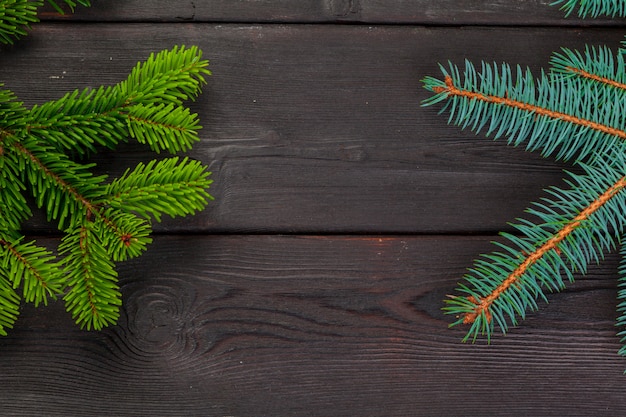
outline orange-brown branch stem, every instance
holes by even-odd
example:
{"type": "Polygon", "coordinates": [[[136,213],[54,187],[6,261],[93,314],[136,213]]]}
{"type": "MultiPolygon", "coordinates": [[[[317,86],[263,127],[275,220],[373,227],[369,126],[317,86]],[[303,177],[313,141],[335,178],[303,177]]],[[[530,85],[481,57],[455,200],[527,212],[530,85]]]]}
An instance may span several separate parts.
{"type": "Polygon", "coordinates": [[[112,230],[113,230],[122,238],[123,234],[111,219],[105,217],[100,207],[89,200],[85,197],[74,187],[62,178],[56,173],[51,170],[35,155],[28,149],[19,143],[15,143],[13,146],[26,157],[47,176],[53,178],[60,189],[72,195],[75,200],[85,207],[87,219],[89,222],[94,217],[98,217],[112,230]]]}
{"type": "Polygon", "coordinates": [[[626,176],[621,178],[590,204],[585,208],[581,212],[562,228],[550,239],[533,252],[529,254],[519,266],[495,289],[487,296],[477,301],[473,296],[470,301],[476,305],[475,309],[470,313],[466,313],[462,320],[466,324],[473,323],[477,317],[484,313],[489,321],[491,316],[489,309],[493,302],[501,296],[507,289],[516,284],[529,267],[535,263],[549,251],[554,250],[559,253],[558,245],[587,219],[605,204],[619,192],[626,187],[626,176]]]}
{"type": "Polygon", "coordinates": [[[4,246],[10,253],[14,256],[24,265],[26,265],[26,267],[39,282],[42,287],[47,289],[48,287],[45,279],[28,261],[21,253],[17,251],[13,245],[9,242],[3,239],[0,239],[0,245],[4,246]]]}
{"type": "Polygon", "coordinates": [[[94,293],[94,287],[93,282],[94,278],[89,267],[84,257],[89,255],[90,248],[88,246],[88,234],[89,232],[87,228],[81,226],[80,233],[80,246],[84,254],[82,264],[83,262],[83,275],[85,283],[85,287],[87,291],[88,300],[91,312],[94,317],[98,314],[96,302],[96,297],[94,293]]]}
{"type": "Polygon", "coordinates": [[[451,77],[446,75],[445,80],[446,87],[437,87],[433,88],[433,92],[440,93],[444,92],[451,96],[455,96],[464,97],[475,100],[503,105],[531,112],[537,115],[546,116],[555,119],[559,119],[574,124],[583,126],[625,139],[626,139],[626,131],[618,129],[565,113],[555,111],[542,107],[526,103],[506,97],[494,96],[460,89],[455,86],[451,77]]]}
{"type": "Polygon", "coordinates": [[[621,89],[626,90],[626,84],[618,82],[609,78],[603,77],[597,75],[578,68],[572,67],[566,67],[567,70],[585,78],[586,78],[605,84],[621,89]]]}

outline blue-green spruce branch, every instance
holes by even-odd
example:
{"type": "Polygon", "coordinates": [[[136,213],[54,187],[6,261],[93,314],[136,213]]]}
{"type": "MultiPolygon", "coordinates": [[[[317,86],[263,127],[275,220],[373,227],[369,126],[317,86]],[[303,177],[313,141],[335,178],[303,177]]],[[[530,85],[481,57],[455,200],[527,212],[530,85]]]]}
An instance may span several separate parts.
{"type": "Polygon", "coordinates": [[[188,151],[198,139],[199,123],[197,115],[185,107],[185,102],[196,98],[210,73],[199,49],[195,47],[177,47],[153,55],[133,68],[128,78],[113,86],[73,91],[56,100],[27,109],[8,89],[0,89],[0,334],[6,335],[17,319],[21,300],[39,305],[61,296],[68,311],[80,326],[89,329],[100,329],[117,321],[121,302],[115,263],[139,256],[151,241],[151,224],[166,215],[171,217],[191,215],[203,209],[211,198],[207,191],[211,183],[207,166],[186,157],[171,156],[129,168],[119,179],[93,173],[95,164],[83,161],[100,149],[114,149],[119,143],[136,140],[156,152],[176,153],[188,151]],[[56,223],[63,236],[57,250],[53,251],[26,238],[21,231],[22,225],[32,214],[27,197],[30,193],[38,208],[44,210],[49,221],[56,223]]]}
{"type": "MultiPolygon", "coordinates": [[[[498,139],[504,138],[508,144],[539,152],[542,156],[570,162],[578,168],[576,173],[566,172],[566,187],[547,189],[548,196],[527,209],[528,218],[519,219],[511,225],[516,233],[502,233],[503,241],[493,242],[497,249],[478,258],[460,283],[456,294],[446,299],[444,311],[457,317],[452,326],[463,324],[469,326],[464,340],[475,340],[480,334],[490,340],[496,328],[505,333],[538,306],[538,300],[547,301],[548,292],[560,291],[580,273],[584,274],[590,262],[599,262],[606,252],[619,248],[623,260],[618,272],[618,334],[623,346],[618,353],[626,355],[626,120],[626,41],[615,51],[605,46],[588,46],[582,51],[564,49],[553,54],[550,70],[537,76],[527,69],[482,62],[478,68],[468,61],[462,68],[452,64],[440,65],[442,78],[430,77],[423,78],[424,87],[434,94],[423,102],[428,106],[443,102],[441,111],[449,113],[449,123],[498,139]]],[[[569,13],[577,11],[580,16],[626,16],[626,1],[566,1],[555,2],[569,13]]]]}
{"type": "Polygon", "coordinates": [[[621,17],[626,16],[626,1],[622,0],[557,0],[551,4],[553,5],[557,5],[569,15],[576,12],[578,16],[584,18],[589,16],[595,18],[600,16],[621,17]]]}

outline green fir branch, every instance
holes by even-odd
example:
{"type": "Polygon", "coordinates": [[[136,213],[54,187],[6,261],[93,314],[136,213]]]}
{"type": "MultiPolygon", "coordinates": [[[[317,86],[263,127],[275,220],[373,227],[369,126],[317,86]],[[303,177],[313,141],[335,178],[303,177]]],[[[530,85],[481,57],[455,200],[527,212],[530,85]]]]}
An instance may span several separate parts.
{"type": "Polygon", "coordinates": [[[71,150],[81,155],[96,151],[98,145],[113,148],[131,137],[157,151],[165,150],[171,153],[186,151],[198,140],[199,125],[196,114],[182,106],[185,101],[195,99],[206,82],[205,76],[210,75],[207,61],[202,59],[202,52],[196,47],[176,47],[171,50],[163,51],[156,55],[152,54],[145,62],[136,65],[127,79],[112,87],[70,92],[61,98],[32,108],[26,127],[31,135],[43,136],[61,150],[71,150]]]}
{"type": "MultiPolygon", "coordinates": [[[[69,0],[61,0],[68,6],[69,6],[71,11],[74,12],[77,5],[81,4],[80,5],[88,7],[90,6],[90,1],[88,0],[75,0],[77,1],[69,0]]],[[[64,11],[55,0],[47,0],[47,2],[53,6],[60,14],[64,14],[64,11]]]]}
{"type": "Polygon", "coordinates": [[[36,246],[34,242],[23,242],[23,237],[15,238],[11,236],[0,235],[0,335],[7,335],[7,329],[12,328],[19,314],[19,308],[21,299],[15,290],[21,286],[24,300],[37,306],[42,303],[47,304],[49,298],[55,298],[63,289],[65,285],[63,273],[55,256],[48,249],[36,246]]]}
{"type": "Polygon", "coordinates": [[[127,80],[120,83],[117,87],[130,102],[147,105],[158,104],[164,101],[180,105],[185,101],[195,99],[199,93],[202,85],[206,84],[205,76],[212,74],[207,68],[207,62],[201,59],[201,54],[197,47],[186,48],[177,46],[168,51],[162,51],[157,54],[153,54],[143,63],[138,64],[131,72],[127,80]]]}
{"type": "Polygon", "coordinates": [[[84,217],[96,210],[90,198],[98,196],[106,176],[94,176],[91,171],[95,164],[82,164],[72,161],[67,155],[55,152],[49,147],[27,138],[22,142],[12,144],[14,149],[25,162],[23,174],[29,184],[38,207],[45,209],[48,221],[57,221],[59,230],[64,230],[68,223],[78,218],[84,217]]]}
{"type": "Polygon", "coordinates": [[[69,150],[80,155],[96,152],[98,145],[113,149],[121,142],[127,141],[128,135],[126,127],[126,119],[122,112],[127,105],[124,97],[117,92],[114,87],[101,88],[95,89],[86,89],[82,91],[77,90],[66,94],[60,99],[47,102],[41,105],[36,105],[30,110],[26,128],[30,136],[38,137],[55,146],[60,153],[69,150]]]}
{"type": "Polygon", "coordinates": [[[14,325],[19,315],[20,302],[21,300],[6,278],[6,274],[0,269],[0,335],[4,336],[8,335],[7,330],[13,328],[14,325]]]}
{"type": "Polygon", "coordinates": [[[151,217],[160,222],[162,214],[167,214],[172,217],[190,215],[203,209],[211,196],[204,191],[212,182],[208,177],[208,173],[200,163],[186,158],[179,162],[179,158],[175,157],[156,162],[154,160],[145,165],[140,163],[134,170],[127,170],[123,176],[111,182],[108,186],[105,193],[108,197],[101,202],[115,208],[136,213],[140,216],[147,218],[151,217]]]}
{"type": "MultiPolygon", "coordinates": [[[[110,207],[101,213],[95,223],[94,229],[103,245],[114,262],[119,262],[140,256],[147,248],[152,241],[151,235],[152,229],[148,220],[137,216],[133,213],[123,212],[120,208],[110,207]]],[[[129,208],[121,206],[125,211],[129,208]]]]}
{"type": "Polygon", "coordinates": [[[0,90],[0,266],[0,334],[5,334],[17,317],[20,298],[36,305],[47,302],[48,298],[63,294],[67,310],[82,328],[100,329],[117,321],[121,302],[114,263],[140,256],[151,242],[151,220],[160,221],[163,215],[174,217],[194,214],[205,208],[211,197],[207,191],[211,183],[206,165],[188,158],[173,157],[139,164],[117,179],[93,173],[95,165],[83,159],[101,148],[115,148],[119,143],[134,139],[147,144],[156,151],[165,150],[172,153],[189,149],[198,139],[199,124],[196,115],[189,112],[183,101],[196,98],[209,72],[198,48],[181,46],[151,56],[146,62],[137,64],[128,79],[114,86],[70,92],[59,99],[27,109],[7,90],[0,90]],[[64,235],[58,250],[59,257],[31,242],[26,243],[20,229],[22,224],[31,214],[24,193],[31,193],[36,204],[64,235]],[[22,288],[22,298],[15,290],[22,288]]]}
{"type": "Polygon", "coordinates": [[[13,289],[22,287],[24,300],[37,306],[41,303],[47,304],[48,297],[54,298],[64,289],[64,278],[55,256],[48,249],[36,246],[33,242],[22,243],[23,237],[13,241],[6,239],[0,239],[3,278],[12,283],[13,289]]]}
{"type": "Polygon", "coordinates": [[[83,225],[77,227],[65,236],[59,248],[60,255],[64,256],[63,263],[64,268],[68,275],[67,280],[69,290],[64,297],[66,308],[78,325],[82,328],[99,330],[106,326],[116,323],[119,317],[119,308],[121,304],[121,296],[117,282],[117,274],[112,260],[103,245],[94,229],[94,224],[86,220],[83,225]]]}
{"type": "Polygon", "coordinates": [[[28,30],[32,24],[38,22],[37,13],[37,9],[44,3],[41,1],[19,0],[3,0],[0,4],[0,42],[6,44],[12,44],[16,38],[26,35],[28,30]]]}
{"type": "MultiPolygon", "coordinates": [[[[44,0],[0,0],[0,43],[9,44],[13,44],[15,40],[27,34],[32,24],[39,22],[37,14],[39,8],[43,6],[44,0]]],[[[70,9],[73,13],[77,4],[89,7],[91,3],[87,0],[62,0],[70,9]]],[[[65,13],[56,1],[52,0],[46,0],[51,5],[61,14],[65,13]]]]}
{"type": "Polygon", "coordinates": [[[20,163],[8,157],[0,157],[0,230],[3,230],[7,234],[11,233],[15,236],[20,236],[19,232],[22,223],[32,216],[32,213],[24,194],[26,187],[22,179],[23,171],[20,170],[20,163]]]}
{"type": "Polygon", "coordinates": [[[181,108],[170,102],[169,106],[164,104],[151,106],[140,105],[129,108],[128,125],[131,137],[141,143],[147,144],[153,151],[158,152],[165,150],[171,153],[176,153],[189,150],[198,139],[198,131],[200,127],[197,120],[197,114],[191,112],[186,108],[181,108]]]}

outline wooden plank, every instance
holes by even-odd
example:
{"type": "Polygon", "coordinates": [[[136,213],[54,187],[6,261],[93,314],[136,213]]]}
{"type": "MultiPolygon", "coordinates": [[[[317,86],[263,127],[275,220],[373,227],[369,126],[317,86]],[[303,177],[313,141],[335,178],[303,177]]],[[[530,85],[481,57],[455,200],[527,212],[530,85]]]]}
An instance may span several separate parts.
{"type": "MultiPolygon", "coordinates": [[[[551,52],[562,46],[581,47],[586,43],[618,45],[623,36],[621,29],[588,30],[531,28],[441,28],[302,25],[125,24],[73,25],[42,24],[18,46],[1,48],[0,78],[28,105],[57,97],[70,90],[121,81],[135,63],[153,52],[180,44],[198,44],[204,51],[214,73],[194,108],[203,123],[202,139],[191,155],[206,162],[214,172],[216,200],[202,216],[158,225],[158,230],[233,232],[355,232],[420,233],[493,232],[520,215],[530,202],[543,196],[541,189],[560,182],[563,166],[446,126],[446,119],[433,108],[421,109],[418,103],[429,95],[419,86],[421,77],[438,73],[437,63],[452,59],[461,64],[463,58],[526,64],[535,69],[547,65],[551,52]]],[[[98,161],[105,172],[117,173],[149,155],[141,148],[129,146],[120,154],[103,156],[98,161]]]]}
{"type": "Polygon", "coordinates": [[[464,330],[446,328],[450,318],[441,314],[442,299],[451,292],[473,257],[491,248],[485,237],[421,237],[347,236],[341,237],[217,236],[159,236],[144,257],[121,265],[120,274],[125,306],[120,325],[102,332],[87,333],[76,329],[59,303],[37,310],[26,306],[16,328],[0,342],[0,397],[5,415],[179,416],[184,415],[231,416],[391,416],[492,415],[523,416],[613,416],[626,414],[624,360],[615,355],[619,345],[613,324],[616,292],[615,271],[617,259],[613,256],[563,293],[549,296],[550,301],[506,337],[496,336],[492,345],[459,343],[464,330]]]}
{"type": "Polygon", "coordinates": [[[296,2],[288,0],[224,0],[177,2],[165,0],[126,0],[122,2],[107,0],[95,0],[91,8],[79,7],[75,14],[61,16],[48,6],[42,10],[41,18],[45,20],[161,22],[233,22],[316,23],[325,22],[425,24],[430,25],[514,25],[611,26],[622,24],[624,20],[605,18],[580,20],[574,16],[568,18],[556,7],[549,7],[550,1],[532,2],[525,0],[412,0],[399,1],[379,0],[300,0],[296,2]]]}

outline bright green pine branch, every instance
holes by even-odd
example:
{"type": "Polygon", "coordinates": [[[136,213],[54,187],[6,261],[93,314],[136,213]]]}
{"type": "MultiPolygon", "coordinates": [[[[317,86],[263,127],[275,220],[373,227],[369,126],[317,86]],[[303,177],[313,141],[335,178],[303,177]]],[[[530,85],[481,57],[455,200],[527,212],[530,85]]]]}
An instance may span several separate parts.
{"type": "Polygon", "coordinates": [[[583,165],[584,175],[570,174],[569,189],[553,188],[549,190],[550,198],[545,198],[527,211],[536,221],[520,220],[512,225],[516,230],[515,234],[501,233],[508,243],[495,243],[501,250],[483,256],[477,260],[458,289],[462,295],[452,296],[447,301],[446,312],[459,318],[454,324],[466,324],[471,325],[465,338],[474,340],[480,333],[490,339],[495,327],[505,333],[511,325],[515,325],[526,316],[527,311],[537,309],[537,299],[546,300],[546,291],[561,291],[565,285],[565,278],[573,282],[575,273],[585,273],[589,262],[601,260],[604,252],[615,248],[626,225],[626,179],[624,175],[625,157],[610,164],[583,165]]]}
{"type": "Polygon", "coordinates": [[[111,87],[96,89],[86,89],[80,92],[76,91],[66,94],[62,98],[34,106],[30,111],[27,127],[29,135],[44,138],[46,142],[55,145],[59,151],[70,150],[82,155],[95,152],[98,146],[113,148],[118,144],[127,140],[128,134],[126,126],[126,117],[121,113],[127,104],[124,97],[111,87]]]}
{"type": "Polygon", "coordinates": [[[147,144],[153,151],[158,152],[165,149],[171,153],[187,151],[198,139],[197,134],[199,127],[196,114],[190,113],[189,109],[178,107],[171,102],[168,106],[164,104],[151,106],[140,105],[129,108],[128,125],[131,137],[141,143],[147,144]]]}
{"type": "MultiPolygon", "coordinates": [[[[69,0],[62,0],[63,2],[69,6],[72,12],[74,12],[76,6],[80,4],[80,5],[88,7],[90,6],[90,1],[88,0],[75,0],[77,1],[69,0]]],[[[59,13],[64,14],[64,10],[58,5],[57,1],[51,0],[47,0],[47,2],[53,6],[59,13]]]]}
{"type": "Polygon", "coordinates": [[[55,220],[58,224],[58,228],[62,230],[77,219],[94,213],[96,209],[92,199],[98,197],[101,193],[106,176],[94,176],[91,171],[95,164],[81,164],[73,161],[64,154],[56,152],[52,148],[27,137],[22,141],[9,145],[16,154],[25,161],[23,173],[25,182],[29,184],[38,207],[46,210],[48,221],[55,220]]]}
{"type": "Polygon", "coordinates": [[[20,298],[14,290],[22,286],[23,299],[36,305],[47,304],[48,297],[55,298],[64,288],[64,278],[55,256],[47,248],[38,247],[32,242],[23,243],[23,238],[13,238],[5,235],[0,237],[0,335],[7,335],[7,329],[11,329],[19,314],[20,298]]]}
{"type": "MultiPolygon", "coordinates": [[[[28,111],[12,92],[8,90],[0,88],[0,119],[2,120],[2,124],[0,126],[0,140],[7,136],[11,135],[13,131],[24,129],[26,125],[25,119],[27,116],[28,111]]],[[[5,85],[0,84],[1,88],[5,85]]],[[[2,151],[1,146],[0,151],[2,151]]]]}
{"type": "Polygon", "coordinates": [[[7,335],[7,330],[13,328],[14,324],[19,316],[20,298],[12,287],[3,270],[0,270],[0,335],[5,336],[7,335]]]}
{"type": "Polygon", "coordinates": [[[37,306],[41,303],[47,304],[48,297],[55,298],[64,286],[62,273],[54,255],[48,249],[36,246],[33,242],[22,243],[23,238],[13,241],[5,239],[0,239],[0,245],[2,252],[2,270],[6,280],[12,283],[14,289],[22,287],[24,300],[37,306]]]}
{"type": "Polygon", "coordinates": [[[171,153],[189,150],[198,139],[197,133],[200,128],[196,114],[183,107],[183,101],[195,99],[206,82],[205,76],[210,75],[207,60],[203,60],[201,51],[195,46],[187,48],[183,46],[151,55],[145,62],[136,65],[127,79],[112,87],[71,92],[58,99],[33,108],[27,128],[31,135],[44,136],[61,150],[66,149],[83,154],[95,151],[97,145],[113,148],[119,143],[130,137],[148,145],[155,151],[165,150],[171,153]]]}
{"type": "Polygon", "coordinates": [[[209,174],[199,162],[190,160],[186,158],[179,162],[179,158],[173,157],[159,162],[152,161],[145,165],[140,163],[134,170],[127,170],[123,176],[111,182],[105,192],[107,196],[103,202],[107,205],[122,210],[133,212],[145,218],[153,217],[159,222],[163,213],[172,216],[183,216],[192,214],[203,209],[206,205],[207,200],[213,198],[204,191],[213,182],[207,178],[209,174]]]}
{"type": "Polygon", "coordinates": [[[578,16],[583,18],[588,16],[596,18],[603,15],[608,16],[615,17],[619,16],[624,17],[626,16],[626,1],[622,0],[557,0],[552,3],[552,5],[561,6],[561,9],[565,11],[567,15],[569,15],[576,10],[578,10],[578,16]]]}
{"type": "Polygon", "coordinates": [[[60,254],[64,256],[64,267],[68,275],[67,280],[70,289],[64,297],[67,311],[71,313],[73,318],[82,328],[99,330],[106,326],[116,323],[119,317],[119,307],[121,303],[121,296],[117,282],[117,274],[113,262],[100,241],[97,234],[94,230],[94,224],[86,220],[83,225],[77,227],[65,236],[62,243],[59,247],[60,254]]]}
{"type": "MultiPolygon", "coordinates": [[[[32,24],[38,22],[37,11],[44,4],[44,0],[0,0],[0,43],[8,44],[12,44],[16,39],[26,35],[28,30],[32,24]]],[[[69,0],[63,0],[70,8],[73,12],[76,5],[90,6],[89,0],[79,0],[75,1],[69,0]]],[[[60,13],[64,13],[63,9],[53,0],[46,0],[60,13]]]]}
{"type": "Polygon", "coordinates": [[[117,87],[130,102],[148,105],[165,101],[180,105],[183,101],[195,99],[200,91],[200,87],[206,83],[205,76],[211,74],[206,68],[208,62],[201,60],[201,55],[196,47],[187,48],[183,47],[176,47],[170,51],[163,51],[157,54],[153,54],[143,63],[138,64],[131,72],[127,80],[120,83],[117,87]]]}
{"type": "Polygon", "coordinates": [[[37,16],[37,9],[44,3],[41,1],[17,0],[3,0],[0,4],[0,43],[9,44],[13,43],[14,39],[26,35],[30,25],[38,21],[37,16]]]}
{"type": "Polygon", "coordinates": [[[134,137],[157,151],[164,150],[172,152],[189,149],[198,139],[197,132],[200,128],[195,114],[191,114],[184,106],[183,100],[196,98],[209,72],[198,48],[177,47],[152,56],[144,63],[138,63],[129,79],[115,86],[69,93],[60,99],[26,110],[8,90],[0,90],[0,224],[3,231],[0,239],[0,286],[0,335],[12,326],[17,316],[19,297],[13,289],[22,288],[24,300],[38,305],[69,287],[64,298],[67,308],[78,324],[88,329],[99,329],[116,321],[119,316],[120,297],[114,263],[139,256],[151,242],[151,220],[167,215],[172,217],[194,214],[205,208],[211,197],[207,192],[211,182],[207,168],[198,161],[175,157],[139,165],[111,182],[106,176],[93,174],[94,164],[74,160],[66,152],[86,156],[103,146],[113,148],[116,144],[134,137]],[[59,248],[60,261],[46,250],[24,240],[19,230],[22,222],[32,214],[24,197],[26,191],[35,196],[35,202],[65,235],[59,248]]]}
{"type": "Polygon", "coordinates": [[[5,157],[0,159],[0,229],[7,233],[11,233],[18,237],[22,222],[33,216],[31,210],[23,193],[27,189],[22,179],[23,172],[20,167],[21,163],[5,157]]]}
{"type": "MultiPolygon", "coordinates": [[[[113,261],[118,262],[137,257],[144,252],[152,241],[150,235],[152,231],[149,221],[132,213],[125,212],[112,206],[99,213],[98,219],[94,221],[94,230],[98,235],[100,241],[113,261]]],[[[129,208],[123,207],[124,211],[129,208]]]]}

